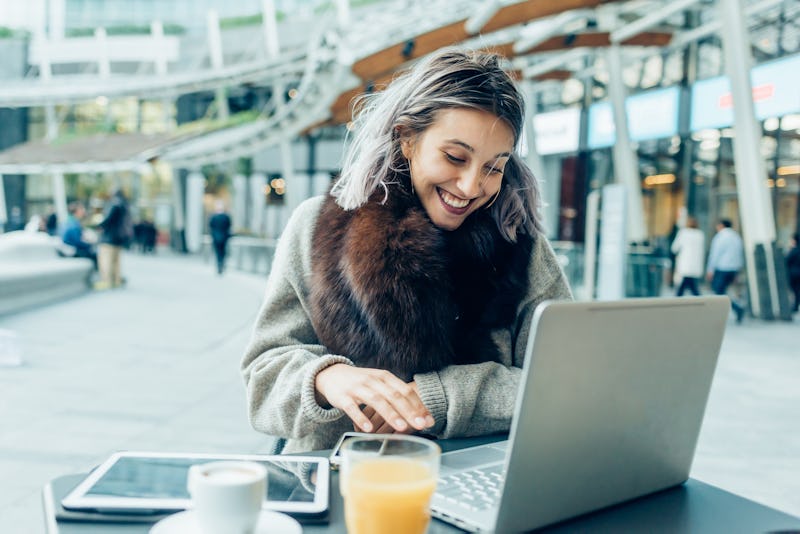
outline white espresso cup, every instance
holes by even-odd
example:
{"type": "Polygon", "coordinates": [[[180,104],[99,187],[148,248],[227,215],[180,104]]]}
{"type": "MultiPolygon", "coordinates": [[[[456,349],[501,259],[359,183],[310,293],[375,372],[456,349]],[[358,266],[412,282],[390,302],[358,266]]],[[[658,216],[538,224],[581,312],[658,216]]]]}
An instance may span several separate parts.
{"type": "Polygon", "coordinates": [[[192,499],[194,512],[197,517],[202,534],[252,534],[256,527],[266,491],[267,479],[267,469],[259,463],[242,461],[218,461],[191,466],[188,474],[187,487],[192,499]]]}

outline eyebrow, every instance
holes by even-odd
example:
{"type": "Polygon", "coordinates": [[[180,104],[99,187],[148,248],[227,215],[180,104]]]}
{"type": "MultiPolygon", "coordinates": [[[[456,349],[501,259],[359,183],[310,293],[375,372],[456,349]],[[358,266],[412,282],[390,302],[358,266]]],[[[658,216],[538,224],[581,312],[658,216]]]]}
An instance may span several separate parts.
{"type": "MultiPolygon", "coordinates": [[[[445,142],[457,145],[462,147],[468,151],[474,154],[475,150],[473,147],[463,141],[456,139],[449,139],[445,142]]],[[[512,153],[508,152],[503,152],[495,155],[493,159],[497,159],[505,157],[510,157],[512,153]]]]}

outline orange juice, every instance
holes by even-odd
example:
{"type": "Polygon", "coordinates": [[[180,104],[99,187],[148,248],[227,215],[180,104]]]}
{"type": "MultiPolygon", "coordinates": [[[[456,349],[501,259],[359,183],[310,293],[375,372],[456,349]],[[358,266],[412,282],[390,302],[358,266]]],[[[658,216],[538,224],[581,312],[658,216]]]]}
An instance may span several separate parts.
{"type": "Polygon", "coordinates": [[[412,459],[397,457],[382,457],[360,461],[350,467],[342,488],[345,501],[345,516],[348,534],[424,534],[430,519],[429,501],[436,487],[436,479],[428,466],[412,459]]]}

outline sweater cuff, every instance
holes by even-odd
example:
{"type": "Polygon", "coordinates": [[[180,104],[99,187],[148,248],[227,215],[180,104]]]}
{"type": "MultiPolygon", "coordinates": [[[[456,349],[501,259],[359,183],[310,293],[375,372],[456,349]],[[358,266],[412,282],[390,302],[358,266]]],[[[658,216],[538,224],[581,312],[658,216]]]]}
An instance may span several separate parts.
{"type": "Polygon", "coordinates": [[[345,415],[343,411],[335,407],[327,408],[323,407],[316,401],[316,393],[315,380],[318,373],[330,366],[341,363],[349,365],[355,365],[352,361],[342,356],[327,355],[317,359],[312,367],[307,371],[302,383],[301,400],[302,412],[308,416],[312,421],[323,423],[324,422],[330,422],[338,419],[345,415]]]}
{"type": "Polygon", "coordinates": [[[434,419],[435,423],[433,427],[424,432],[436,435],[440,435],[446,426],[447,420],[447,400],[443,385],[439,376],[438,372],[434,372],[415,374],[414,377],[422,402],[429,411],[434,419]]]}

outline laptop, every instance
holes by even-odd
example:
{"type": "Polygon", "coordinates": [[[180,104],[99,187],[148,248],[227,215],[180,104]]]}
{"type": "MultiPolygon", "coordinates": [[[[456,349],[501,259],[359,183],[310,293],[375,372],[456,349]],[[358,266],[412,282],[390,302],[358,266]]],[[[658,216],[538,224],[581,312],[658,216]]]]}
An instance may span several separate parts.
{"type": "Polygon", "coordinates": [[[442,454],[439,483],[430,506],[433,516],[472,532],[520,532],[538,528],[683,483],[688,477],[730,308],[730,300],[722,295],[696,298],[648,298],[600,302],[547,301],[534,312],[509,440],[442,454]],[[464,487],[477,487],[477,494],[464,496],[464,487]]]}

